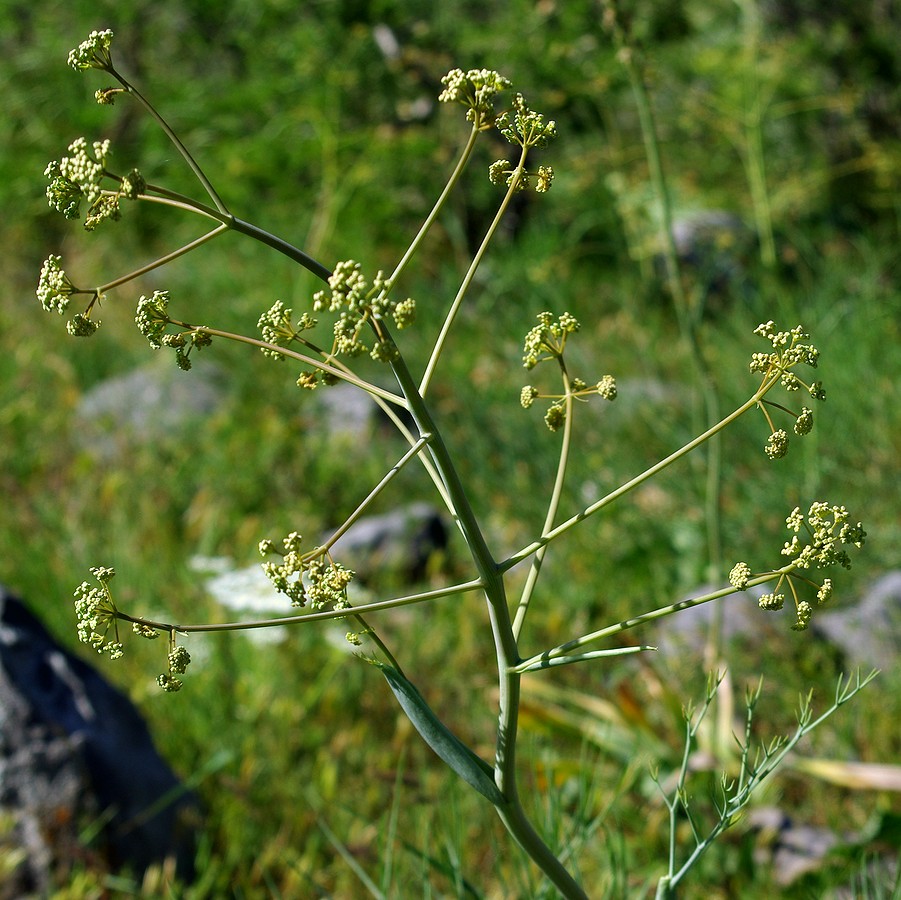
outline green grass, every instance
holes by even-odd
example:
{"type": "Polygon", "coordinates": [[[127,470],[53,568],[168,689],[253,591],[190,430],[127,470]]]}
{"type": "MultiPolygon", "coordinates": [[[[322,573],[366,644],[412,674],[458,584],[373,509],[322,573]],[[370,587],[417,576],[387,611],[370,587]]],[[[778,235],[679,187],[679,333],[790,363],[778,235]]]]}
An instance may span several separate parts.
{"type": "MultiPolygon", "coordinates": [[[[287,368],[245,348],[215,344],[195,361],[226,368],[228,394],[219,412],[184,433],[101,464],[80,448],[72,411],[92,385],[149,361],[132,319],[137,294],[160,286],[150,279],[109,299],[101,331],[90,342],[67,339],[60,319],[42,314],[32,294],[41,259],[61,246],[68,268],[99,282],[197,233],[164,215],[141,214],[85,240],[45,213],[40,171],[75,135],[128,126],[136,138],[124,148],[174,171],[170,153],[143,122],[91,107],[86,82],[63,70],[65,52],[91,29],[109,24],[131,42],[148,74],[143,82],[238,209],[300,244],[308,234],[325,262],[354,254],[369,268],[391,266],[437,191],[459,129],[440,113],[417,125],[396,120],[399,106],[429,92],[450,64],[495,66],[519,79],[560,124],[554,190],[501,242],[487,264],[434,389],[435,408],[493,546],[513,550],[532,538],[544,514],[542,487],[552,482],[558,444],[535,410],[519,408],[521,338],[541,309],[570,310],[584,322],[578,366],[636,385],[659,381],[671,390],[661,403],[625,391],[613,407],[585,408],[564,510],[578,509],[583,490],[613,487],[678,447],[695,432],[699,404],[663,289],[646,278],[604,178],[615,169],[636,192],[646,179],[631,99],[593,10],[576,3],[546,15],[521,2],[506,11],[461,3],[455,14],[386,4],[386,19],[404,40],[405,61],[391,66],[372,47],[371,24],[344,4],[320,3],[315,16],[296,22],[277,4],[203,23],[201,5],[147,5],[134,15],[73,4],[19,18],[19,4],[7,1],[0,11],[21,29],[7,39],[6,79],[17,71],[1,160],[5,204],[21,213],[4,221],[0,308],[0,575],[70,647],[75,643],[71,593],[91,565],[116,565],[121,605],[198,621],[222,618],[187,563],[198,552],[254,562],[256,541],[295,529],[313,535],[353,509],[399,446],[391,440],[368,456],[324,446],[287,368]],[[212,51],[202,29],[216,27],[220,39],[212,51]]],[[[136,699],[165,755],[207,805],[196,885],[175,891],[178,897],[374,896],[355,867],[384,895],[448,897],[541,896],[539,878],[507,841],[491,809],[446,772],[402,716],[379,676],[304,626],[279,644],[259,646],[240,634],[203,639],[182,695],[160,696],[158,648],[132,641],[119,665],[97,664],[136,699]]],[[[776,465],[763,458],[764,424],[749,416],[724,435],[724,559],[772,566],[787,511],[820,495],[846,504],[869,531],[864,555],[838,582],[838,603],[850,602],[877,575],[898,565],[899,332],[895,217],[889,202],[900,177],[891,143],[866,137],[879,165],[847,224],[828,203],[843,184],[816,148],[823,120],[808,112],[803,120],[773,119],[766,148],[783,269],[751,272],[753,291],[729,300],[702,325],[702,348],[728,410],[753,387],[746,365],[758,321],[804,322],[820,348],[827,393],[813,438],[776,465]],[[804,173],[832,181],[828,192],[812,190],[804,173]]],[[[682,750],[681,703],[702,697],[706,676],[701,659],[651,660],[644,665],[600,664],[532,676],[561,693],[526,708],[524,760],[536,789],[531,810],[553,845],[570,847],[591,896],[642,896],[661,874],[667,821],[647,771],[671,772],[682,750]],[[585,708],[587,700],[611,702],[624,719],[612,724],[603,707],[585,708]]],[[[704,579],[702,472],[688,462],[554,546],[530,625],[537,646],[671,601],[704,579]]],[[[649,16],[649,48],[668,171],[681,204],[751,209],[742,162],[691,85],[691,56],[704,50],[716,85],[727,83],[729,7],[688,4],[691,27],[649,16]]],[[[490,757],[495,676],[482,603],[450,598],[378,621],[392,647],[402,648],[409,674],[458,734],[490,757]]],[[[313,287],[309,278],[230,236],[166,270],[165,283],[192,320],[254,333],[257,316],[279,297],[300,308],[313,287]]],[[[782,616],[772,644],[729,649],[737,696],[763,672],[766,679],[760,735],[791,730],[798,695],[812,688],[821,707],[832,698],[835,662],[782,616]]],[[[455,287],[461,259],[496,200],[473,169],[461,204],[442,217],[424,259],[402,287],[420,302],[420,325],[403,338],[413,366],[422,365],[455,287]]],[[[782,891],[753,860],[750,837],[739,823],[693,873],[684,897],[822,896],[862,875],[864,853],[883,853],[885,842],[865,842],[804,883],[782,891]]],[[[813,737],[809,754],[889,764],[900,757],[901,675],[890,670],[813,737]]],[[[898,813],[897,795],[841,788],[787,772],[764,797],[807,823],[862,832],[898,813]]],[[[804,43],[781,36],[772,60],[780,103],[809,95],[844,96],[804,43]],[[813,84],[784,86],[799,68],[813,84]]],[[[60,898],[140,893],[125,877],[83,870],[70,876],[60,898]]],[[[394,498],[427,497],[425,482],[405,472],[394,498]]],[[[464,545],[454,541],[447,564],[452,577],[468,578],[464,545]]],[[[716,774],[698,776],[697,795],[716,788],[716,774]]],[[[151,872],[143,895],[168,896],[151,872]]],[[[888,882],[871,896],[892,896],[888,882]]]]}

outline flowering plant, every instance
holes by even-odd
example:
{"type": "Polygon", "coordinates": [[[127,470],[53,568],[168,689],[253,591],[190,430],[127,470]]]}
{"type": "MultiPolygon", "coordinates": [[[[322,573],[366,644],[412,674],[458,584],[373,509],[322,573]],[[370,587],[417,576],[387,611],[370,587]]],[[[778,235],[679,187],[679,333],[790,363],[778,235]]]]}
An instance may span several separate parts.
{"type": "MultiPolygon", "coordinates": [[[[305,611],[266,622],[210,624],[159,621],[119,608],[110,587],[112,567],[91,568],[97,586],[84,582],[75,591],[79,639],[114,659],[123,654],[119,623],[130,623],[135,634],[150,639],[167,634],[166,668],[157,681],[165,692],[179,691],[191,657],[181,641],[192,633],[270,625],[309,624],[327,619],[350,620],[349,642],[382,673],[404,712],[439,757],[493,805],[510,834],[564,897],[585,897],[582,886],[527,819],[518,790],[516,755],[523,673],[655,649],[644,645],[597,649],[597,644],[630,628],[764,584],[774,585],[759,601],[762,609],[780,609],[789,590],[796,608],[795,629],[807,628],[814,606],[827,602],[834,592],[832,579],[813,580],[808,570],[851,565],[846,547],[863,545],[865,532],[843,507],[816,500],[805,517],[797,507],[786,519],[792,536],[782,551],[787,563],[755,573],[745,561],[732,567],[728,587],[634,616],[529,655],[524,653],[525,628],[546,553],[559,538],[706,443],[747,413],[759,409],[770,429],[764,452],[773,461],[785,456],[789,442],[786,430],[776,427],[772,414],[789,414],[797,437],[811,432],[814,414],[807,406],[795,411],[770,398],[779,387],[791,395],[803,389],[815,402],[825,399],[821,381],[807,381],[806,370],[818,367],[820,355],[801,326],[781,332],[771,320],[755,330],[772,348],[752,355],[749,372],[761,378],[744,402],[682,447],[602,497],[565,516],[560,510],[578,404],[597,396],[610,403],[618,397],[615,377],[607,373],[581,377],[571,374],[568,352],[581,327],[572,314],[544,311],[523,338],[523,367],[553,372],[554,387],[522,387],[519,403],[528,410],[538,399],[550,401],[543,418],[548,429],[560,433],[559,461],[540,534],[508,556],[494,552],[470,503],[453,456],[433,416],[428,394],[475,274],[514,195],[528,189],[545,195],[554,183],[552,166],[533,164],[534,151],[546,149],[557,136],[556,123],[535,112],[518,92],[497,112],[511,83],[495,71],[453,69],[442,80],[441,102],[462,106],[471,131],[445,189],[394,270],[367,274],[359,262],[346,258],[330,268],[281,238],[233,214],[169,124],[113,63],[111,31],[93,32],[68,58],[74,70],[101,70],[118,83],[95,93],[100,104],[131,97],[160,125],[207,195],[201,200],[150,182],[135,168],[117,174],[110,142],[78,139],[46,169],[48,202],[68,219],[81,219],[86,231],[121,218],[124,201],[160,204],[214,223],[206,234],[135,270],[93,288],[79,288],[63,269],[61,256],[49,255],[42,268],[36,294],[44,309],[63,314],[82,297],[84,301],[66,327],[73,336],[91,336],[100,325],[95,312],[111,291],[231,231],[263,244],[313,273],[325,284],[299,314],[278,300],[261,313],[254,336],[182,319],[168,290],[140,297],[133,319],[152,349],[173,349],[178,367],[191,369],[193,354],[222,339],[260,349],[269,359],[293,363],[297,386],[310,392],[344,381],[368,393],[385,412],[409,446],[328,542],[310,547],[297,532],[258,543],[265,574],[291,607],[305,611]],[[372,623],[382,610],[472,592],[481,593],[497,657],[498,723],[494,761],[486,762],[444,725],[372,623]],[[435,590],[353,605],[347,595],[355,573],[333,556],[335,542],[407,464],[420,463],[467,544],[473,577],[435,590]],[[395,333],[415,325],[416,301],[396,293],[396,285],[468,165],[478,138],[493,130],[518,151],[518,160],[499,159],[488,168],[490,181],[504,189],[497,212],[464,275],[419,378],[411,372],[395,333]],[[392,372],[398,388],[390,391],[365,378],[353,365],[363,355],[385,366],[392,372]],[[524,561],[531,566],[518,598],[510,604],[508,572],[524,561]],[[310,335],[320,317],[331,317],[331,345],[319,346],[310,335]]],[[[748,799],[742,792],[728,814],[729,821],[748,799]]],[[[669,872],[665,888],[671,890],[682,874],[669,872]]],[[[836,698],[836,709],[866,681],[836,698]]]]}

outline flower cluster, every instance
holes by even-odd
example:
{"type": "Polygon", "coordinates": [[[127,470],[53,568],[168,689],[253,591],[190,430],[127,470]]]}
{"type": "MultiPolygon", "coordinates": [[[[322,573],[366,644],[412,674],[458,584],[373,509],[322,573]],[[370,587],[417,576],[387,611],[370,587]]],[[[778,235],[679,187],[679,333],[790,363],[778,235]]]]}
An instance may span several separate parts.
{"type": "MultiPolygon", "coordinates": [[[[853,524],[846,508],[819,501],[811,505],[806,517],[797,506],[786,519],[786,524],[793,538],[784,544],[782,555],[790,557],[795,569],[823,568],[837,564],[850,569],[851,560],[844,546],[862,547],[866,534],[860,522],[853,524]],[[806,540],[802,540],[799,535],[802,531],[806,533],[806,540]]],[[[834,589],[832,580],[827,578],[818,584],[789,570],[780,572],[774,591],[762,595],[758,602],[761,609],[772,611],[782,609],[786,598],[781,590],[786,583],[795,601],[797,620],[792,626],[793,630],[806,630],[811,619],[814,604],[799,597],[794,583],[798,581],[817,586],[816,605],[822,605],[831,599],[834,589]]],[[[729,582],[737,590],[746,590],[752,577],[750,568],[746,562],[738,562],[729,573],[729,582]]]]}
{"type": "Polygon", "coordinates": [[[270,540],[260,541],[259,550],[262,556],[281,555],[281,563],[269,561],[263,563],[264,573],[278,591],[289,597],[292,606],[303,607],[309,603],[312,608],[321,609],[330,605],[334,609],[348,608],[347,588],[356,573],[339,564],[334,562],[318,548],[306,554],[301,553],[302,536],[295,531],[284,538],[280,547],[270,540]]]}
{"type": "Polygon", "coordinates": [[[802,343],[810,338],[800,325],[789,331],[777,331],[774,322],[771,320],[758,326],[753,333],[768,339],[774,348],[772,353],[753,353],[749,371],[763,374],[765,380],[778,375],[783,386],[790,391],[796,391],[803,387],[816,399],[826,399],[820,382],[804,383],[793,370],[798,365],[803,363],[815,369],[818,365],[819,351],[813,344],[802,343]]]}
{"type": "Polygon", "coordinates": [[[109,140],[93,142],[90,153],[85,137],[81,137],[72,142],[68,148],[69,156],[64,156],[60,161],[52,161],[43,172],[50,180],[46,193],[50,206],[71,219],[78,218],[81,198],[91,205],[101,196],[101,181],[105,174],[105,167],[109,150],[109,140]]]}
{"type": "MultiPolygon", "coordinates": [[[[277,301],[271,308],[261,315],[258,321],[258,326],[265,341],[276,346],[286,346],[304,331],[314,328],[317,323],[316,319],[304,312],[296,324],[292,324],[292,309],[285,307],[282,301],[277,301]]],[[[284,359],[284,355],[271,348],[262,348],[263,354],[271,358],[280,360],[284,359]]]]}
{"type": "Polygon", "coordinates": [[[56,310],[61,316],[65,311],[72,295],[79,292],[60,266],[61,256],[50,255],[43,264],[40,274],[36,295],[42,306],[47,312],[56,310]]]}
{"type": "Polygon", "coordinates": [[[141,296],[137,305],[135,321],[140,332],[146,338],[153,349],[159,349],[164,346],[174,349],[176,356],[176,363],[183,371],[191,370],[190,352],[194,348],[200,349],[212,343],[212,338],[206,331],[196,326],[183,326],[185,330],[177,333],[166,333],[167,326],[175,323],[168,315],[169,291],[156,291],[149,297],[141,296]]]}
{"type": "Polygon", "coordinates": [[[108,584],[115,573],[114,569],[107,567],[93,567],[90,571],[97,581],[98,587],[84,582],[74,591],[77,622],[77,631],[79,639],[101,653],[108,652],[111,659],[118,659],[123,655],[122,644],[119,638],[117,624],[117,609],[113,600],[108,584]],[[107,639],[111,628],[113,632],[113,639],[107,639]]]}
{"type": "MultiPolygon", "coordinates": [[[[809,383],[802,380],[794,370],[800,363],[817,368],[820,350],[806,342],[810,337],[800,325],[790,331],[778,331],[772,320],[758,326],[753,332],[772,342],[773,351],[768,353],[756,352],[751,357],[750,372],[762,374],[762,384],[778,380],[787,391],[794,392],[804,389],[816,400],[825,400],[825,393],[820,380],[809,383]]],[[[767,406],[775,406],[767,401],[761,401],[761,409],[771,429],[771,433],[765,446],[765,453],[771,459],[783,458],[788,451],[789,442],[788,433],[783,429],[777,429],[767,411],[767,406]]],[[[781,406],[776,407],[790,414],[794,417],[793,432],[800,437],[812,431],[814,420],[812,410],[804,405],[799,413],[794,413],[781,406]]]]}
{"type": "MultiPolygon", "coordinates": [[[[529,369],[541,362],[556,358],[562,367],[562,359],[568,335],[572,334],[579,330],[580,324],[570,313],[564,312],[555,322],[551,313],[544,312],[538,315],[539,324],[529,331],[524,342],[524,366],[529,369]]],[[[609,401],[615,400],[617,393],[615,378],[606,374],[597,383],[590,385],[580,378],[573,378],[568,382],[567,393],[563,395],[542,394],[534,385],[526,385],[521,389],[520,403],[523,408],[529,409],[538,397],[553,400],[545,415],[545,422],[550,431],[557,431],[566,421],[566,397],[582,398],[597,395],[609,401]]]]}
{"type": "Polygon", "coordinates": [[[334,340],[333,353],[354,356],[367,352],[375,361],[392,361],[398,353],[392,340],[380,323],[391,314],[396,326],[401,329],[411,324],[415,316],[415,302],[409,298],[398,303],[388,297],[390,285],[381,270],[377,273],[371,287],[362,273],[360,264],[352,260],[338,262],[328,281],[329,290],[318,291],[313,297],[313,311],[339,312],[339,317],[333,326],[334,340]],[[375,332],[376,339],[370,347],[363,338],[367,325],[375,332]]]}
{"type": "Polygon", "coordinates": [[[537,316],[539,324],[533,327],[526,335],[524,342],[524,350],[523,363],[525,368],[531,369],[540,362],[550,359],[559,359],[563,355],[568,335],[578,331],[581,325],[570,313],[564,312],[555,322],[551,313],[546,311],[537,316]]]}
{"type": "Polygon", "coordinates": [[[820,568],[838,564],[847,569],[851,567],[851,560],[844,546],[862,547],[866,534],[860,522],[850,523],[850,515],[844,506],[831,506],[824,502],[815,502],[810,506],[806,519],[797,506],[787,518],[786,523],[792,535],[791,541],[785,543],[782,554],[791,558],[798,567],[806,569],[813,565],[820,568]],[[798,535],[803,529],[806,533],[806,540],[802,540],[798,535]]]}
{"type": "Polygon", "coordinates": [[[135,321],[140,332],[148,341],[153,349],[160,349],[168,325],[170,321],[168,314],[169,291],[155,291],[150,297],[142,295],[137,304],[135,321]]]}
{"type": "Polygon", "coordinates": [[[521,94],[516,94],[513,99],[511,111],[498,116],[496,122],[497,128],[509,143],[525,148],[544,148],[548,142],[556,136],[556,124],[554,120],[545,121],[544,116],[530,109],[521,94]]]}
{"type": "Polygon", "coordinates": [[[68,65],[77,71],[94,68],[110,72],[112,71],[112,63],[110,49],[113,33],[110,29],[100,31],[92,31],[86,40],[68,54],[68,65]]]}
{"type": "Polygon", "coordinates": [[[494,100],[498,93],[509,88],[511,83],[496,71],[485,69],[472,69],[464,73],[461,69],[453,69],[440,79],[445,88],[438,96],[439,102],[457,102],[467,107],[466,119],[481,130],[489,128],[494,120],[494,100]]]}
{"type": "Polygon", "coordinates": [[[89,150],[86,139],[81,137],[68,146],[69,155],[48,164],[44,173],[49,180],[46,195],[50,206],[69,219],[79,218],[81,201],[85,201],[88,207],[84,224],[85,230],[92,231],[106,219],[117,220],[121,217],[119,201],[123,198],[134,200],[146,189],[146,182],[139,170],[133,169],[124,179],[111,174],[106,168],[110,142],[106,140],[94,142],[89,150]],[[115,191],[103,190],[101,186],[104,176],[118,182],[120,187],[115,191]]]}
{"type": "Polygon", "coordinates": [[[174,632],[170,637],[170,648],[167,656],[168,672],[158,675],[157,682],[162,689],[167,692],[177,692],[182,688],[183,682],[177,676],[184,673],[191,661],[190,655],[186,648],[174,645],[174,632]]]}
{"type": "Polygon", "coordinates": [[[554,178],[554,169],[550,166],[540,166],[536,172],[530,172],[520,167],[513,167],[510,161],[506,159],[501,159],[493,163],[489,168],[489,180],[494,184],[503,184],[510,186],[516,177],[516,191],[527,190],[532,184],[531,179],[536,178],[534,188],[537,193],[544,193],[549,190],[554,178]]]}

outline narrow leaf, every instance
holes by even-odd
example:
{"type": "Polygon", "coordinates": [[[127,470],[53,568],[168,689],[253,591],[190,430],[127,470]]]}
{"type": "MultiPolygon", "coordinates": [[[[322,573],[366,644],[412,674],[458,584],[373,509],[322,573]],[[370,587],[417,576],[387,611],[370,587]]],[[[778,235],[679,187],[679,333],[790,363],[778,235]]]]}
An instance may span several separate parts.
{"type": "Polygon", "coordinates": [[[380,663],[376,663],[381,670],[400,705],[420,735],[436,754],[457,774],[472,787],[497,806],[506,801],[493,779],[493,769],[449,730],[428,705],[416,687],[404,676],[394,668],[380,663]]]}

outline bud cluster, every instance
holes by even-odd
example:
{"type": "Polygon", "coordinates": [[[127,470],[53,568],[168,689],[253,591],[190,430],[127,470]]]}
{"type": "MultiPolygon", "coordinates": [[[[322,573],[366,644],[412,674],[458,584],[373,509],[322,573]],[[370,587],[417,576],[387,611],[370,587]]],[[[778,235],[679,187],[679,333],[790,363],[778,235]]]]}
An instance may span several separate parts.
{"type": "Polygon", "coordinates": [[[308,604],[315,609],[331,608],[342,609],[349,607],[347,588],[354,576],[354,572],[335,562],[319,548],[305,554],[301,552],[302,536],[295,531],[283,539],[280,546],[268,539],[260,542],[259,551],[262,556],[280,555],[281,562],[266,561],[262,565],[264,573],[278,591],[290,598],[292,606],[303,607],[308,604]]]}
{"type": "MultiPolygon", "coordinates": [[[[756,352],[751,357],[750,372],[762,374],[764,385],[776,378],[788,392],[796,392],[803,388],[816,400],[825,400],[825,393],[820,380],[809,383],[802,380],[793,369],[802,363],[816,369],[819,358],[819,349],[806,342],[810,338],[800,325],[789,331],[778,331],[771,320],[758,326],[753,332],[770,341],[774,350],[768,353],[756,352]]],[[[765,407],[769,405],[767,401],[761,401],[761,408],[771,428],[771,433],[765,446],[765,453],[772,460],[784,457],[788,451],[789,443],[788,433],[783,429],[776,429],[765,407]]],[[[809,434],[813,427],[814,419],[812,410],[804,405],[799,413],[789,413],[794,416],[793,431],[797,436],[809,434]]],[[[783,407],[779,406],[783,412],[791,412],[783,407]]]]}
{"type": "MultiPolygon", "coordinates": [[[[531,329],[525,337],[523,363],[527,370],[546,360],[556,359],[562,368],[562,360],[568,336],[578,331],[581,325],[570,313],[565,312],[555,321],[551,313],[546,311],[538,315],[539,324],[531,329]]],[[[550,431],[557,431],[566,421],[566,397],[586,398],[595,394],[609,401],[615,400],[617,393],[616,382],[612,375],[605,375],[596,384],[590,385],[580,378],[573,378],[568,382],[567,395],[542,394],[534,385],[525,385],[520,392],[520,403],[523,408],[529,409],[538,397],[553,400],[545,415],[545,423],[550,431]]]]}
{"type": "Polygon", "coordinates": [[[108,584],[115,573],[114,569],[107,567],[95,567],[90,570],[98,583],[97,587],[83,581],[74,592],[78,637],[84,643],[94,648],[100,653],[107,652],[111,659],[118,659],[123,655],[122,644],[118,637],[117,618],[117,609],[113,600],[108,584]],[[113,639],[107,639],[111,628],[113,632],[113,639]]]}
{"type": "MultiPolygon", "coordinates": [[[[285,307],[282,301],[277,301],[271,308],[261,315],[258,321],[258,326],[265,341],[278,346],[286,346],[299,337],[302,332],[314,328],[318,321],[308,313],[304,312],[296,324],[292,324],[292,309],[285,307]]],[[[262,348],[263,354],[274,359],[283,360],[285,356],[272,348],[262,348]]]]}
{"type": "Polygon", "coordinates": [[[137,304],[135,321],[140,332],[146,338],[153,349],[159,349],[164,346],[174,349],[176,356],[176,363],[183,371],[191,370],[190,352],[194,348],[200,349],[212,343],[212,337],[204,330],[196,326],[180,326],[184,329],[176,333],[166,333],[169,324],[176,324],[168,315],[169,291],[156,291],[149,297],[142,295],[137,304]]]}
{"type": "Polygon", "coordinates": [[[399,329],[407,327],[415,319],[415,303],[411,298],[398,302],[387,297],[390,286],[383,272],[378,271],[371,286],[362,273],[360,264],[352,260],[338,262],[328,281],[329,289],[316,292],[313,297],[313,311],[339,312],[339,316],[333,327],[334,339],[333,353],[353,357],[368,352],[371,358],[377,361],[390,361],[396,358],[397,350],[391,338],[380,324],[390,315],[399,329]],[[370,346],[367,342],[367,326],[375,332],[376,338],[370,346]]]}
{"type": "MultiPolygon", "coordinates": [[[[851,560],[844,546],[862,547],[867,535],[860,522],[853,524],[845,507],[818,501],[811,505],[806,517],[797,506],[785,520],[792,538],[783,545],[782,555],[790,557],[795,569],[823,568],[837,564],[845,568],[851,568],[851,560]],[[802,532],[806,533],[806,541],[798,536],[802,532]]],[[[787,583],[795,602],[797,620],[792,626],[793,630],[805,630],[809,624],[814,606],[810,602],[799,597],[795,585],[798,580],[817,587],[816,605],[822,605],[832,598],[834,590],[832,579],[826,578],[819,584],[792,571],[779,573],[774,591],[761,595],[758,602],[761,609],[772,611],[783,608],[786,597],[780,590],[787,583]]],[[[738,562],[729,573],[729,582],[737,590],[746,590],[752,576],[750,567],[744,562],[738,562]]]]}
{"type": "Polygon", "coordinates": [[[467,107],[466,119],[482,130],[490,127],[494,120],[494,100],[499,92],[509,89],[511,82],[495,71],[486,69],[472,69],[464,73],[460,68],[454,68],[440,79],[445,88],[438,96],[439,102],[447,103],[454,102],[467,107]]]}
{"type": "Polygon", "coordinates": [[[792,534],[791,540],[785,543],[781,554],[790,557],[799,568],[808,568],[812,565],[821,568],[837,564],[847,569],[851,567],[851,560],[844,546],[862,547],[867,535],[859,521],[855,524],[850,523],[850,515],[844,506],[831,506],[824,502],[815,502],[810,506],[806,519],[797,506],[787,518],[785,523],[792,534]],[[806,531],[806,540],[802,540],[798,534],[806,531]]]}
{"type": "Polygon", "coordinates": [[[184,684],[177,676],[186,672],[187,667],[191,661],[190,655],[186,648],[174,644],[174,634],[170,639],[170,649],[167,655],[168,671],[159,675],[157,679],[158,684],[165,692],[178,692],[184,684]]]}
{"type": "Polygon", "coordinates": [[[511,111],[498,116],[496,123],[498,129],[509,143],[525,148],[544,148],[556,135],[556,122],[552,120],[545,121],[544,116],[530,109],[521,94],[516,94],[513,99],[511,111]]]}

